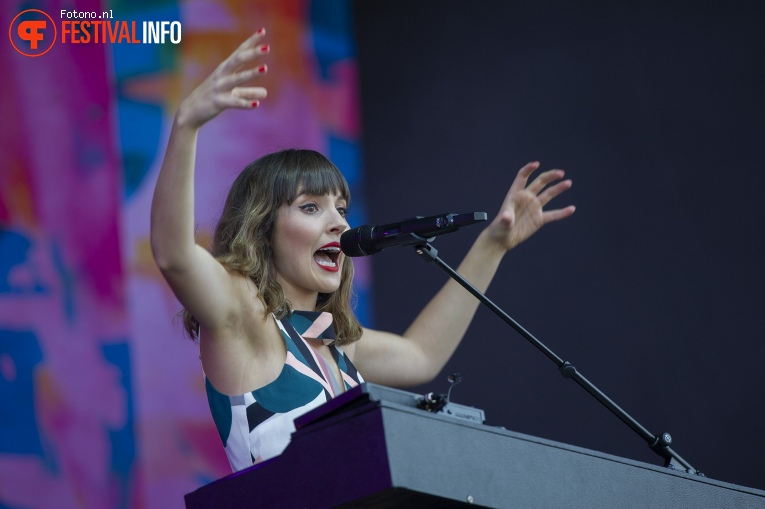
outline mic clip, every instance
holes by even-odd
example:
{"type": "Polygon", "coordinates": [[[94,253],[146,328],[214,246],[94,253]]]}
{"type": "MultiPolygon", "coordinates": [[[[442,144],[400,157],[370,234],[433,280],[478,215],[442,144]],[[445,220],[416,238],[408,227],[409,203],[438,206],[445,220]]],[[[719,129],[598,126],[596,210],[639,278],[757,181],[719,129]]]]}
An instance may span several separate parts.
{"type": "Polygon", "coordinates": [[[485,422],[484,410],[454,403],[450,401],[451,389],[462,381],[463,377],[458,373],[452,373],[447,378],[450,385],[449,390],[445,395],[443,394],[431,392],[424,395],[415,397],[415,406],[420,409],[447,417],[473,423],[482,424],[485,422]]]}
{"type": "Polygon", "coordinates": [[[443,410],[445,406],[449,403],[450,394],[453,387],[461,382],[463,378],[460,373],[452,373],[447,378],[450,385],[447,395],[431,392],[417,398],[416,403],[416,407],[433,413],[437,413],[443,410]]]}
{"type": "Polygon", "coordinates": [[[425,410],[429,412],[436,413],[440,412],[446,405],[448,401],[445,395],[432,392],[418,398],[416,404],[417,408],[425,410]]]}

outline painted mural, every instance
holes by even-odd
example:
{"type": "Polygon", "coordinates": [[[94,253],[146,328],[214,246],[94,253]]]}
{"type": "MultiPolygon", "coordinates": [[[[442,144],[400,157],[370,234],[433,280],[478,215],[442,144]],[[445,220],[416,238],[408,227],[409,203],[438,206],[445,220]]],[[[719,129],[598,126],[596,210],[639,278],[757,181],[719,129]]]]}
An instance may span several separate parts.
{"type": "MultiPolygon", "coordinates": [[[[237,45],[261,26],[267,27],[272,50],[265,84],[270,94],[257,111],[228,111],[202,129],[198,144],[196,213],[199,242],[208,243],[226,192],[235,175],[252,159],[285,147],[312,148],[328,155],[347,176],[353,192],[352,224],[364,221],[356,70],[350,8],[347,1],[211,1],[43,0],[2,2],[0,21],[12,30],[0,53],[0,107],[3,113],[0,132],[0,508],[183,508],[183,495],[230,472],[207,406],[196,346],[183,337],[181,327],[172,318],[181,309],[152,261],[149,244],[149,211],[154,186],[172,118],[179,101],[237,45]],[[55,44],[44,54],[33,58],[18,50],[32,47],[42,15],[27,12],[29,23],[18,28],[20,13],[31,10],[47,12],[58,30],[55,44]],[[167,32],[165,42],[141,43],[142,29],[156,26],[159,34],[173,22],[178,33],[167,32]],[[97,36],[83,21],[82,13],[110,14],[97,36]]],[[[369,326],[369,267],[361,260],[356,262],[360,320],[369,326]]]]}

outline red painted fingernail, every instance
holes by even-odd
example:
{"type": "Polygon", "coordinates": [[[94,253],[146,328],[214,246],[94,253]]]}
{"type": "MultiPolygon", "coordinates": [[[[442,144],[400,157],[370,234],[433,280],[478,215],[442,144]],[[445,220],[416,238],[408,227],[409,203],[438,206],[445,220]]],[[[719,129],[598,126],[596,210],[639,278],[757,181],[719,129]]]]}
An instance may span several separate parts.
{"type": "Polygon", "coordinates": [[[265,52],[269,51],[269,45],[262,45],[260,48],[261,52],[265,52]]]}
{"type": "Polygon", "coordinates": [[[260,35],[261,34],[265,33],[265,28],[263,27],[259,29],[256,33],[260,35]]]}
{"type": "Polygon", "coordinates": [[[258,72],[261,73],[265,73],[267,69],[267,67],[266,65],[262,65],[262,66],[258,68],[258,72]]]}
{"type": "Polygon", "coordinates": [[[252,103],[252,107],[254,108],[257,108],[259,105],[259,101],[255,101],[252,103]]]}

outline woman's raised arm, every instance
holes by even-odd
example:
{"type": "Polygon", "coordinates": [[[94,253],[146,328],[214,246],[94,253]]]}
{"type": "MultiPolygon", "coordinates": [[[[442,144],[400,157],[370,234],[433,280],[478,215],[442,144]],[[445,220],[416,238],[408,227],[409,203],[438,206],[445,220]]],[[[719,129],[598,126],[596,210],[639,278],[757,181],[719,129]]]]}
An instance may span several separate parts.
{"type": "MultiPolygon", "coordinates": [[[[368,381],[396,386],[409,386],[428,382],[437,375],[454,352],[466,332],[478,306],[478,301],[456,282],[450,279],[426,306],[402,336],[366,329],[354,352],[353,361],[368,381]]],[[[525,240],[545,224],[570,216],[575,210],[573,206],[552,210],[542,210],[549,201],[571,187],[571,180],[561,180],[565,173],[561,170],[551,170],[542,173],[527,185],[528,178],[540,165],[534,161],[521,168],[514,180],[496,217],[479,236],[458,268],[458,272],[482,292],[486,291],[505,253],[525,240]]]]}
{"type": "Polygon", "coordinates": [[[199,323],[214,329],[224,326],[236,311],[237,302],[231,289],[231,278],[225,268],[204,248],[196,244],[194,236],[194,170],[197,134],[203,125],[226,109],[254,109],[267,94],[263,87],[245,86],[267,70],[265,65],[258,65],[254,62],[269,51],[269,47],[262,43],[266,30],[261,29],[243,43],[203,82],[181,103],[175,117],[166,152],[154,193],[151,212],[151,245],[154,258],[161,271],[180,301],[199,323]]]}

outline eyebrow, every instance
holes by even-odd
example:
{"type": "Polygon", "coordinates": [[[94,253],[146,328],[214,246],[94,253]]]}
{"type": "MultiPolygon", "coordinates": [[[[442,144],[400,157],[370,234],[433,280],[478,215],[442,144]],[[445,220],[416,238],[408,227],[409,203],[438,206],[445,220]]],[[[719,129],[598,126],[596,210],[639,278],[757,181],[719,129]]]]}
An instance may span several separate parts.
{"type": "MultiPolygon", "coordinates": [[[[296,194],[295,199],[296,200],[302,196],[313,198],[333,197],[330,193],[309,193],[300,191],[296,194]]],[[[337,194],[337,200],[348,201],[347,197],[340,193],[341,194],[337,194]]]]}

